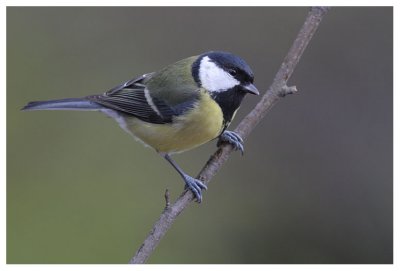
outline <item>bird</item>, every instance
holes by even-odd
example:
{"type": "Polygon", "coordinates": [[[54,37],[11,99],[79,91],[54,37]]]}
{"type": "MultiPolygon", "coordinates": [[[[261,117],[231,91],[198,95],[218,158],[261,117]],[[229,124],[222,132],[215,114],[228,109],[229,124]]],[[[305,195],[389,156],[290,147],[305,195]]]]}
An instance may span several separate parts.
{"type": "Polygon", "coordinates": [[[240,135],[227,129],[240,106],[242,101],[246,94],[260,95],[254,84],[254,74],[249,65],[240,57],[228,52],[220,51],[210,51],[198,55],[186,58],[165,67],[156,72],[148,73],[125,82],[101,94],[91,95],[80,98],[70,98],[29,102],[21,110],[25,111],[44,110],[64,110],[99,111],[116,120],[120,127],[143,144],[152,148],[170,163],[182,178],[185,183],[185,188],[192,192],[197,202],[202,202],[202,190],[206,190],[207,186],[200,180],[192,177],[183,171],[171,156],[197,147],[214,139],[218,139],[217,146],[227,143],[232,145],[235,150],[239,150],[243,153],[243,140],[240,135]]]}

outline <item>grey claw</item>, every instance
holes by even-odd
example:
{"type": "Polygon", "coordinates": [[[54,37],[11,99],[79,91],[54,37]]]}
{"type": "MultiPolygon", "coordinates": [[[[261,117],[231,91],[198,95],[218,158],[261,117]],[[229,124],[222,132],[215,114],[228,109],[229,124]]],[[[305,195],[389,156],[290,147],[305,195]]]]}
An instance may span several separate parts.
{"type": "Polygon", "coordinates": [[[235,150],[240,150],[242,155],[244,154],[244,152],[243,139],[236,133],[232,131],[224,131],[220,136],[217,144],[218,148],[223,142],[226,142],[232,145],[235,150]]]}
{"type": "Polygon", "coordinates": [[[202,199],[202,189],[207,190],[207,186],[202,182],[188,175],[187,174],[184,178],[186,183],[185,188],[186,188],[192,191],[198,203],[201,203],[202,199]]]}
{"type": "Polygon", "coordinates": [[[242,144],[241,144],[237,147],[240,151],[242,156],[244,155],[244,148],[242,144]]]}

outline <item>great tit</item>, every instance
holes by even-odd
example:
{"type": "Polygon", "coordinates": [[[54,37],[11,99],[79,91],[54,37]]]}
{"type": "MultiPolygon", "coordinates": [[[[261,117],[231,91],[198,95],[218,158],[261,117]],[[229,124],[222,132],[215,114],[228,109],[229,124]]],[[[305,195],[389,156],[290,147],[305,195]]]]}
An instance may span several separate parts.
{"type": "Polygon", "coordinates": [[[145,145],[153,148],[171,164],[182,177],[187,187],[192,191],[198,202],[202,201],[202,189],[208,189],[203,182],[188,175],[171,159],[170,155],[188,150],[219,137],[218,145],[224,142],[232,144],[234,149],[243,151],[243,141],[239,135],[226,129],[232,120],[244,97],[247,93],[259,95],[259,91],[253,84],[254,77],[251,69],[246,62],[237,56],[227,52],[212,51],[181,60],[164,68],[157,72],[149,73],[128,81],[111,89],[103,94],[86,96],[82,98],[72,98],[44,101],[36,101],[28,103],[22,110],[69,110],[100,111],[115,119],[123,129],[145,145]]]}

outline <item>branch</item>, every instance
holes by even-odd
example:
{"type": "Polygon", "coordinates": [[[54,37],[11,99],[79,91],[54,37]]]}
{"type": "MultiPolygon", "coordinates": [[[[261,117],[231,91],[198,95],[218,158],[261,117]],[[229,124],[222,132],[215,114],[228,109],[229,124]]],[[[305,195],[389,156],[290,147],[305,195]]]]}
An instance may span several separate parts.
{"type": "MultiPolygon", "coordinates": [[[[296,86],[288,87],[286,84],[293,72],[301,56],[318,27],[320,22],[329,9],[326,7],[313,7],[308,14],[304,24],[299,32],[297,37],[284,60],[274,79],[272,84],[255,107],[240,123],[235,130],[244,140],[267,113],[276,103],[281,98],[297,91],[296,86]]],[[[145,263],[175,220],[182,212],[193,200],[193,195],[191,191],[185,190],[175,202],[171,205],[168,198],[165,208],[160,217],[143,243],[129,263],[134,264],[145,263]]],[[[231,145],[225,144],[212,155],[199,174],[197,178],[203,180],[206,184],[210,182],[212,178],[229,157],[232,150],[231,145]]]]}

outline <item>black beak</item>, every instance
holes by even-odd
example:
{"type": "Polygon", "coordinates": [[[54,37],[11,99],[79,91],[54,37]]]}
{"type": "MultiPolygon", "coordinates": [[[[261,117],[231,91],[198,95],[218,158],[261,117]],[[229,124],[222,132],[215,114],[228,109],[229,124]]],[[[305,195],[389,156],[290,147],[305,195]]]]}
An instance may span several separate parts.
{"type": "Polygon", "coordinates": [[[251,94],[258,95],[259,95],[259,91],[258,90],[254,85],[250,83],[250,84],[242,86],[245,91],[251,94]]]}

